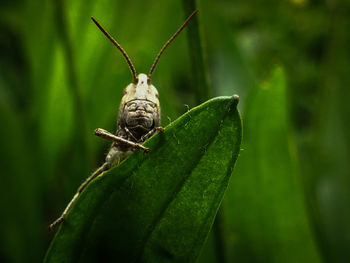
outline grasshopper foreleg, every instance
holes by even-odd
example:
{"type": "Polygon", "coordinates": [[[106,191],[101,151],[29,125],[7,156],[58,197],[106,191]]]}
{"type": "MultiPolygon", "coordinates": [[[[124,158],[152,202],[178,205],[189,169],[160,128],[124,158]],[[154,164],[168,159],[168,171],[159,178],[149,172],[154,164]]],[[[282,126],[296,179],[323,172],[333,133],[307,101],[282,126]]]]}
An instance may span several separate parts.
{"type": "Polygon", "coordinates": [[[156,127],[141,137],[141,141],[143,142],[150,138],[152,136],[157,132],[165,130],[162,128],[164,127],[156,127]]]}
{"type": "Polygon", "coordinates": [[[117,136],[112,134],[107,131],[100,128],[97,128],[95,131],[95,135],[119,144],[130,147],[130,149],[140,149],[144,151],[145,152],[149,152],[149,148],[142,146],[142,145],[131,141],[117,136]]]}

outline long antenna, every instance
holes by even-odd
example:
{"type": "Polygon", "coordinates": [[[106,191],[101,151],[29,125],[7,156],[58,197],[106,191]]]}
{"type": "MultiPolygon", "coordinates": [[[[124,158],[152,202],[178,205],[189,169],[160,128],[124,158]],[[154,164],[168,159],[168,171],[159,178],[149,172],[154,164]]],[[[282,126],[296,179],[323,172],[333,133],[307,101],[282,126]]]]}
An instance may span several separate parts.
{"type": "Polygon", "coordinates": [[[97,26],[112,43],[120,50],[126,60],[127,63],[131,71],[133,79],[133,83],[137,83],[136,71],[129,57],[126,52],[116,40],[93,18],[95,17],[91,17],[92,20],[97,26]]]}
{"type": "Polygon", "coordinates": [[[148,77],[148,83],[150,83],[153,72],[161,56],[165,50],[171,43],[180,33],[187,25],[190,21],[198,12],[198,10],[195,10],[186,20],[183,24],[175,33],[164,45],[161,49],[156,58],[149,72],[148,77]]]}

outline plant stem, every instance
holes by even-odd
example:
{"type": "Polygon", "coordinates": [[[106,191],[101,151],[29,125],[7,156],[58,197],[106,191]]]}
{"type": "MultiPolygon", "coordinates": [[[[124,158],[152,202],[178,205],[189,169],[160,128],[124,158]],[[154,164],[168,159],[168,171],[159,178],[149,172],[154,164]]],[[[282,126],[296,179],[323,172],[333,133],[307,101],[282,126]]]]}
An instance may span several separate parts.
{"type": "Polygon", "coordinates": [[[82,100],[81,95],[79,82],[77,74],[75,57],[73,48],[72,39],[69,33],[69,29],[68,18],[66,10],[64,0],[56,0],[56,8],[57,6],[56,17],[57,21],[58,31],[62,40],[66,60],[67,72],[69,83],[70,89],[72,94],[73,102],[75,112],[75,132],[73,140],[79,145],[82,154],[84,159],[89,163],[91,163],[91,154],[89,145],[89,141],[87,136],[90,136],[88,132],[86,116],[82,100]]]}
{"type": "MultiPolygon", "coordinates": [[[[195,93],[196,104],[199,104],[209,99],[211,91],[210,93],[209,79],[207,67],[203,50],[203,42],[201,38],[199,20],[198,14],[189,24],[187,30],[187,36],[189,48],[189,54],[192,66],[193,78],[193,86],[195,93]]],[[[183,7],[186,18],[190,14],[197,9],[196,0],[183,0],[183,7]]]]}

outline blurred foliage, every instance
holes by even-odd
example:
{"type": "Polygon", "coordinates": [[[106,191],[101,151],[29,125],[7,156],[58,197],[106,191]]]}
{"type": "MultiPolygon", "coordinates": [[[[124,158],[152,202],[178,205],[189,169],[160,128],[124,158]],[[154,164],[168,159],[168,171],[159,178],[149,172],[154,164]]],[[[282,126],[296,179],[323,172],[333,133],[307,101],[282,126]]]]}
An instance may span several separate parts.
{"type": "Polygon", "coordinates": [[[286,112],[286,89],[284,72],[278,67],[273,73],[269,81],[260,85],[249,94],[245,109],[244,143],[239,162],[236,167],[235,176],[231,179],[229,188],[217,223],[222,224],[221,228],[225,254],[226,262],[320,262],[317,248],[309,223],[298,175],[298,169],[293,141],[289,134],[289,125],[286,112]]]}
{"type": "MultiPolygon", "coordinates": [[[[247,262],[269,262],[301,256],[304,261],[350,262],[350,164],[350,108],[349,104],[350,34],[350,2],[343,0],[316,1],[312,0],[264,1],[218,1],[198,0],[202,46],[208,67],[210,92],[213,96],[237,94],[241,96],[245,140],[241,164],[239,159],[224,202],[200,260],[230,261],[236,259],[247,262]],[[286,81],[285,90],[273,101],[274,91],[257,91],[266,80],[273,89],[276,78],[269,74],[276,64],[285,69],[286,81]],[[285,248],[289,237],[300,254],[285,248]],[[243,189],[252,195],[242,193],[243,189]]],[[[53,235],[47,231],[47,226],[64,208],[80,184],[101,162],[109,144],[92,135],[93,128],[100,127],[113,131],[122,90],[132,80],[127,66],[119,53],[88,18],[92,15],[121,43],[133,61],[138,72],[147,72],[160,48],[184,20],[182,1],[126,1],[2,0],[0,4],[0,118],[2,126],[0,139],[2,176],[0,206],[0,262],[40,262],[53,235]]],[[[191,58],[186,39],[186,34],[182,34],[167,50],[154,73],[153,84],[159,89],[164,127],[187,110],[186,105],[193,107],[199,102],[196,83],[192,77],[191,58]]]]}

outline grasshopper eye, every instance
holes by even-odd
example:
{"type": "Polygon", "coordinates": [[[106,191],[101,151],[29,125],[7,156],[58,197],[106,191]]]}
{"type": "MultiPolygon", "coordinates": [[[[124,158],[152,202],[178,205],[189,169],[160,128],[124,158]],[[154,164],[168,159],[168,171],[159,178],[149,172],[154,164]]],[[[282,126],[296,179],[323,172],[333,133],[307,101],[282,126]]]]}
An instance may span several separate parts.
{"type": "Polygon", "coordinates": [[[159,94],[157,90],[158,89],[154,89],[154,93],[157,99],[158,97],[159,99],[159,94]]]}
{"type": "Polygon", "coordinates": [[[157,89],[153,86],[152,87],[152,92],[154,95],[155,96],[157,97],[155,98],[159,98],[159,94],[157,89]]]}

